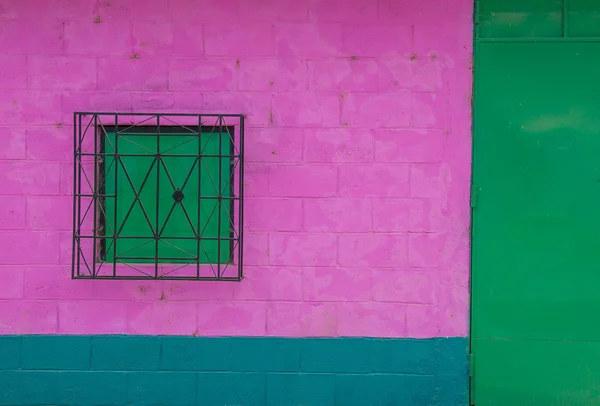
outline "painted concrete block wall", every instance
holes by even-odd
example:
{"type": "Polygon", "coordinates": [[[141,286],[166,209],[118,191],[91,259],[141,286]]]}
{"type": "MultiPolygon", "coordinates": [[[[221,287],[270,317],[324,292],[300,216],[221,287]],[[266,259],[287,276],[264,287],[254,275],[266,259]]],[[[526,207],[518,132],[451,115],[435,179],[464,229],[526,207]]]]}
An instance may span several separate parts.
{"type": "Polygon", "coordinates": [[[2,2],[0,41],[1,66],[0,151],[1,213],[0,328],[1,333],[86,334],[113,333],[153,334],[422,337],[467,335],[469,223],[471,1],[369,0],[224,1],[155,0],[73,1],[12,0],[2,2]],[[246,281],[237,285],[205,283],[72,282],[68,278],[71,245],[72,117],[73,110],[246,113],[247,121],[246,281]]]}
{"type": "Polygon", "coordinates": [[[0,405],[174,405],[223,405],[264,406],[313,405],[317,406],[388,405],[426,406],[437,405],[457,406],[466,404],[464,376],[464,338],[443,338],[419,340],[348,338],[321,338],[231,337],[227,338],[156,336],[87,336],[45,335],[41,336],[0,336],[0,405]]]}
{"type": "Polygon", "coordinates": [[[0,9],[0,334],[88,335],[109,334],[211,336],[348,337],[413,338],[466,337],[468,330],[470,137],[472,10],[471,0],[52,0],[3,0],[0,9]],[[246,113],[245,280],[240,283],[70,281],[73,111],[246,113]]]}

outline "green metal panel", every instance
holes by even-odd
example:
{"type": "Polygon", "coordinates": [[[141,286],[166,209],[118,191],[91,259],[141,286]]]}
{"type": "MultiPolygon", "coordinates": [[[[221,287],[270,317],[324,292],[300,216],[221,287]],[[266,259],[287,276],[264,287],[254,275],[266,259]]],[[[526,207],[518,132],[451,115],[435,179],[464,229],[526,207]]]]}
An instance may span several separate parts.
{"type": "Polygon", "coordinates": [[[478,39],[483,40],[513,39],[530,40],[543,38],[555,40],[573,38],[586,38],[594,40],[600,35],[600,1],[595,0],[477,0],[476,29],[478,39]]]}
{"type": "Polygon", "coordinates": [[[481,340],[478,344],[476,382],[476,405],[518,405],[571,406],[598,405],[600,394],[600,342],[576,342],[565,340],[537,340],[529,343],[521,340],[481,340]]]}
{"type": "Polygon", "coordinates": [[[583,37],[600,36],[600,2],[597,0],[569,0],[568,9],[569,34],[578,37],[583,37]]]}
{"type": "Polygon", "coordinates": [[[474,355],[474,383],[471,401],[476,405],[501,406],[600,405],[600,323],[596,323],[600,300],[597,289],[600,284],[600,209],[600,82],[597,78],[600,61],[600,43],[589,41],[538,42],[530,41],[494,42],[481,40],[476,43],[476,60],[473,180],[477,194],[473,215],[472,290],[472,351],[474,355]]]}
{"type": "MultiPolygon", "coordinates": [[[[154,135],[156,131],[154,127],[146,129],[135,127],[135,133],[119,132],[118,139],[119,164],[115,165],[113,156],[107,156],[104,167],[106,196],[116,195],[116,206],[114,197],[107,197],[105,204],[106,221],[105,232],[108,237],[117,231],[120,237],[141,237],[119,239],[116,249],[118,261],[128,263],[154,263],[155,253],[162,258],[159,262],[178,263],[194,262],[194,258],[199,254],[201,263],[217,263],[219,244],[215,239],[219,237],[226,239],[230,237],[230,206],[217,200],[220,189],[222,196],[231,196],[231,171],[229,159],[231,144],[228,134],[221,135],[217,133],[187,134],[176,128],[161,128],[160,138],[154,135]],[[175,202],[174,193],[180,189],[184,196],[180,203],[175,202]],[[197,154],[200,149],[203,156],[198,160],[191,154],[197,154]],[[203,239],[199,245],[194,236],[199,234],[203,239]],[[157,231],[161,238],[156,242],[153,237],[157,231]],[[156,159],[157,152],[161,153],[160,159],[156,159]],[[227,157],[219,157],[219,151],[227,157]],[[135,201],[137,192],[140,201],[135,201]],[[146,156],[128,156],[134,154],[146,156]]],[[[232,250],[231,243],[220,241],[220,263],[229,262],[232,250]]],[[[115,132],[107,133],[105,149],[108,154],[114,154],[115,132]]],[[[109,238],[106,242],[106,257],[109,262],[114,260],[115,246],[109,238]]]]}
{"type": "Polygon", "coordinates": [[[479,36],[483,38],[539,37],[558,37],[562,36],[563,10],[563,0],[485,0],[479,2],[478,14],[479,24],[479,36]]]}

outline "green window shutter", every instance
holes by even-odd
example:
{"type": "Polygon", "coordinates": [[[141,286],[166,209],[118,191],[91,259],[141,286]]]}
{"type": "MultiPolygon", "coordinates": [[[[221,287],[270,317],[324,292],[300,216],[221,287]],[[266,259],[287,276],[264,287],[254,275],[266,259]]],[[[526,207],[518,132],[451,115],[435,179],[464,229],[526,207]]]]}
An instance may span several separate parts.
{"type": "Polygon", "coordinates": [[[104,218],[103,224],[105,236],[110,237],[116,233],[118,237],[115,245],[111,237],[105,240],[103,252],[106,262],[139,263],[154,263],[158,257],[158,263],[182,264],[198,262],[202,264],[229,263],[232,256],[232,186],[231,168],[232,142],[227,132],[221,133],[202,132],[199,137],[196,133],[186,134],[182,128],[164,127],[160,128],[160,136],[156,136],[156,127],[135,127],[131,130],[121,129],[117,137],[114,127],[107,135],[103,150],[107,153],[102,171],[106,198],[100,211],[104,218]],[[112,155],[116,146],[119,158],[115,161],[112,155]]]}

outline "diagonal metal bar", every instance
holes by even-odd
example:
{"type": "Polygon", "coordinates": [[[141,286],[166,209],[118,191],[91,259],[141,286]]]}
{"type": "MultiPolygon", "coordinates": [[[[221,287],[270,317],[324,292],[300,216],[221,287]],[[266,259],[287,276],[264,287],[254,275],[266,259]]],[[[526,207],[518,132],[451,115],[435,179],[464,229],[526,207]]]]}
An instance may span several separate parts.
{"type": "Polygon", "coordinates": [[[236,155],[235,156],[239,155],[239,151],[236,145],[235,140],[235,132],[231,132],[229,127],[224,127],[225,129],[225,135],[226,133],[229,139],[229,142],[232,148],[232,155],[236,155]]]}
{"type": "MultiPolygon", "coordinates": [[[[110,172],[116,160],[117,159],[111,159],[109,164],[108,168],[105,168],[104,172],[104,177],[107,177],[110,172]]],[[[101,179],[104,181],[105,181],[105,179],[101,179]]]]}
{"type": "MultiPolygon", "coordinates": [[[[172,147],[166,149],[162,151],[163,154],[172,150],[178,148],[191,142],[196,140],[197,139],[195,136],[194,138],[190,138],[190,140],[185,141],[172,147]]],[[[187,134],[186,136],[188,136],[187,134]]],[[[191,135],[190,137],[192,137],[191,135]]]]}
{"type": "Polygon", "coordinates": [[[86,259],[85,255],[81,249],[81,245],[80,243],[79,249],[80,255],[82,260],[88,271],[88,274],[91,276],[93,276],[92,271],[91,271],[88,263],[86,259]]]}
{"type": "Polygon", "coordinates": [[[190,135],[197,134],[197,132],[189,127],[176,122],[176,121],[171,120],[168,116],[162,115],[161,117],[162,119],[171,123],[175,125],[176,126],[186,129],[188,132],[193,133],[190,135]]]}
{"type": "Polygon", "coordinates": [[[108,133],[104,125],[101,121],[101,119],[99,115],[98,117],[98,124],[99,128],[103,134],[104,139],[106,140],[111,148],[114,154],[115,152],[115,147],[110,140],[110,137],[108,137],[108,133]]]}
{"type": "Polygon", "coordinates": [[[187,263],[174,269],[167,272],[165,272],[159,276],[159,280],[161,278],[163,278],[181,269],[185,268],[185,267],[193,264],[193,262],[188,262],[190,263],[187,263]]]}
{"type": "Polygon", "coordinates": [[[216,210],[216,208],[220,206],[218,202],[218,200],[214,205],[212,210],[206,221],[206,222],[202,230],[201,231],[200,236],[204,235],[204,233],[209,224],[211,219],[216,210]]]}
{"type": "MultiPolygon", "coordinates": [[[[185,216],[191,228],[195,238],[198,238],[198,236],[197,232],[194,227],[190,218],[182,202],[180,205],[185,216]]],[[[164,229],[166,225],[166,221],[164,225],[162,230],[160,231],[164,230],[164,229]]]]}
{"type": "MultiPolygon", "coordinates": [[[[119,256],[122,256],[128,253],[143,247],[150,243],[154,241],[154,239],[147,239],[149,240],[145,242],[140,245],[136,246],[125,251],[120,253],[119,256]]],[[[116,256],[116,253],[115,254],[116,256]]]]}
{"type": "Polygon", "coordinates": [[[192,222],[183,202],[180,205],[185,216],[190,226],[195,237],[198,237],[197,231],[195,229],[192,222]]]}
{"type": "MultiPolygon", "coordinates": [[[[207,147],[208,146],[213,135],[214,134],[215,134],[213,130],[209,131],[211,132],[206,132],[201,134],[202,136],[207,135],[206,139],[207,138],[202,147],[200,153],[201,156],[205,155],[204,152],[207,147]]],[[[202,144],[202,137],[200,137],[200,141],[202,144]]]]}
{"type": "Polygon", "coordinates": [[[123,135],[123,133],[125,133],[130,129],[137,127],[139,127],[143,124],[153,119],[157,119],[158,115],[159,114],[151,114],[153,115],[149,115],[149,117],[143,120],[129,126],[122,130],[118,130],[119,135],[123,135]]]}
{"type": "MultiPolygon", "coordinates": [[[[107,217],[107,215],[104,207],[102,206],[104,205],[98,205],[99,209],[100,209],[101,213],[104,217],[102,218],[106,219],[107,217]]],[[[114,234],[114,230],[111,225],[110,222],[106,222],[105,220],[106,225],[107,225],[110,232],[110,236],[114,234]]]]}
{"type": "Polygon", "coordinates": [[[79,227],[80,233],[81,235],[81,227],[86,219],[87,215],[89,212],[95,200],[91,199],[85,212],[82,218],[80,218],[79,227]]]}
{"type": "Polygon", "coordinates": [[[158,237],[161,237],[171,216],[174,211],[175,207],[177,206],[177,202],[174,202],[171,207],[167,216],[164,222],[163,223],[162,227],[158,233],[158,237]]]}
{"type": "Polygon", "coordinates": [[[115,243],[115,238],[113,237],[114,238],[110,238],[110,242],[108,246],[109,247],[106,247],[104,251],[104,255],[106,256],[109,251],[110,253],[110,251],[113,246],[114,241],[115,243]]]}
{"type": "MultiPolygon", "coordinates": [[[[226,274],[229,269],[233,269],[235,273],[235,265],[233,261],[229,261],[224,264],[224,268],[222,269],[221,274],[222,277],[226,277],[226,274]]],[[[237,248],[238,246],[237,241],[235,241],[232,245],[231,254],[233,259],[233,254],[237,248]]]]}
{"type": "Polygon", "coordinates": [[[82,163],[80,159],[79,161],[79,164],[81,168],[81,173],[83,173],[85,180],[88,185],[91,192],[91,194],[93,194],[95,193],[94,188],[91,184],[91,182],[88,177],[86,173],[82,163]]]}
{"type": "Polygon", "coordinates": [[[212,187],[213,186],[215,194],[218,196],[219,194],[219,187],[216,186],[214,182],[210,173],[210,171],[206,165],[206,163],[201,158],[201,162],[203,166],[206,171],[206,174],[211,183],[212,187]]]}
{"type": "Polygon", "coordinates": [[[230,166],[230,174],[226,182],[222,182],[222,187],[221,192],[220,194],[227,197],[231,197],[234,188],[233,187],[237,168],[239,163],[239,159],[235,159],[237,160],[233,160],[231,165],[230,166]],[[229,187],[230,190],[229,193],[225,193],[225,189],[229,187]]]}
{"type": "Polygon", "coordinates": [[[183,249],[172,244],[167,241],[168,240],[162,239],[162,240],[158,240],[161,242],[184,253],[192,257],[192,258],[189,259],[195,258],[195,254],[193,254],[184,250],[183,249]]]}
{"type": "Polygon", "coordinates": [[[208,265],[209,265],[214,276],[217,277],[217,272],[216,274],[215,270],[211,260],[210,262],[210,256],[207,251],[202,242],[202,239],[199,239],[200,243],[200,246],[205,254],[208,261],[208,265]]]}
{"type": "Polygon", "coordinates": [[[134,270],[139,273],[146,275],[152,278],[154,278],[154,275],[152,274],[147,273],[127,263],[120,260],[116,260],[116,263],[119,263],[128,267],[134,270]]]}
{"type": "MultiPolygon", "coordinates": [[[[197,164],[198,164],[199,158],[197,157],[194,161],[194,162],[185,179],[183,185],[182,183],[181,190],[183,191],[189,180],[197,164]]],[[[163,166],[165,166],[165,169],[168,173],[168,171],[165,164],[163,159],[163,166]]]]}
{"type": "Polygon", "coordinates": [[[161,164],[165,170],[165,172],[166,174],[173,191],[174,191],[177,189],[168,169],[161,158],[158,158],[159,164],[161,164]]]}
{"type": "Polygon", "coordinates": [[[106,262],[101,260],[100,261],[97,265],[97,270],[95,270],[94,275],[94,277],[98,276],[101,272],[101,270],[104,264],[106,264],[106,262]]]}
{"type": "Polygon", "coordinates": [[[153,154],[156,152],[134,141],[127,138],[126,139],[127,135],[120,134],[119,137],[120,140],[122,140],[126,141],[143,149],[144,149],[150,153],[153,154]]]}
{"type": "Polygon", "coordinates": [[[216,120],[215,121],[212,125],[211,128],[212,126],[211,132],[214,132],[215,129],[219,127],[220,120],[221,116],[217,116],[213,118],[216,120]]]}
{"type": "MultiPolygon", "coordinates": [[[[76,153],[82,153],[82,151],[84,143],[83,143],[87,134],[88,130],[91,126],[95,119],[96,115],[92,115],[89,122],[86,127],[83,131],[81,135],[81,137],[79,141],[79,145],[77,146],[76,153]]],[[[79,118],[81,122],[81,114],[79,118]]]]}
{"type": "Polygon", "coordinates": [[[235,228],[234,218],[233,214],[234,210],[234,207],[224,205],[222,206],[227,214],[229,227],[230,235],[233,235],[234,239],[239,237],[236,229],[235,228]]]}
{"type": "Polygon", "coordinates": [[[139,192],[136,190],[124,164],[121,159],[117,158],[119,161],[123,169],[127,179],[132,189],[135,196],[134,200],[131,205],[117,233],[120,234],[130,215],[132,211],[135,206],[136,202],[140,205],[141,209],[153,235],[157,235],[156,234],[146,211],[139,197],[145,186],[155,164],[157,160],[154,159],[140,187],[139,192]]]}

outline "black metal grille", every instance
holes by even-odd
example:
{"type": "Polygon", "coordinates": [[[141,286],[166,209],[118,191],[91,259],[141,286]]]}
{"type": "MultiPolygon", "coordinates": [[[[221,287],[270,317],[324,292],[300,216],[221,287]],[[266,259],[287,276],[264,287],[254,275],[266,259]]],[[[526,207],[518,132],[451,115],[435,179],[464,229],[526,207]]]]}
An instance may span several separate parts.
{"type": "Polygon", "coordinates": [[[74,185],[72,278],[77,279],[154,279],[238,281],[242,279],[243,254],[243,165],[244,115],[109,113],[74,113],[74,185]]]}

